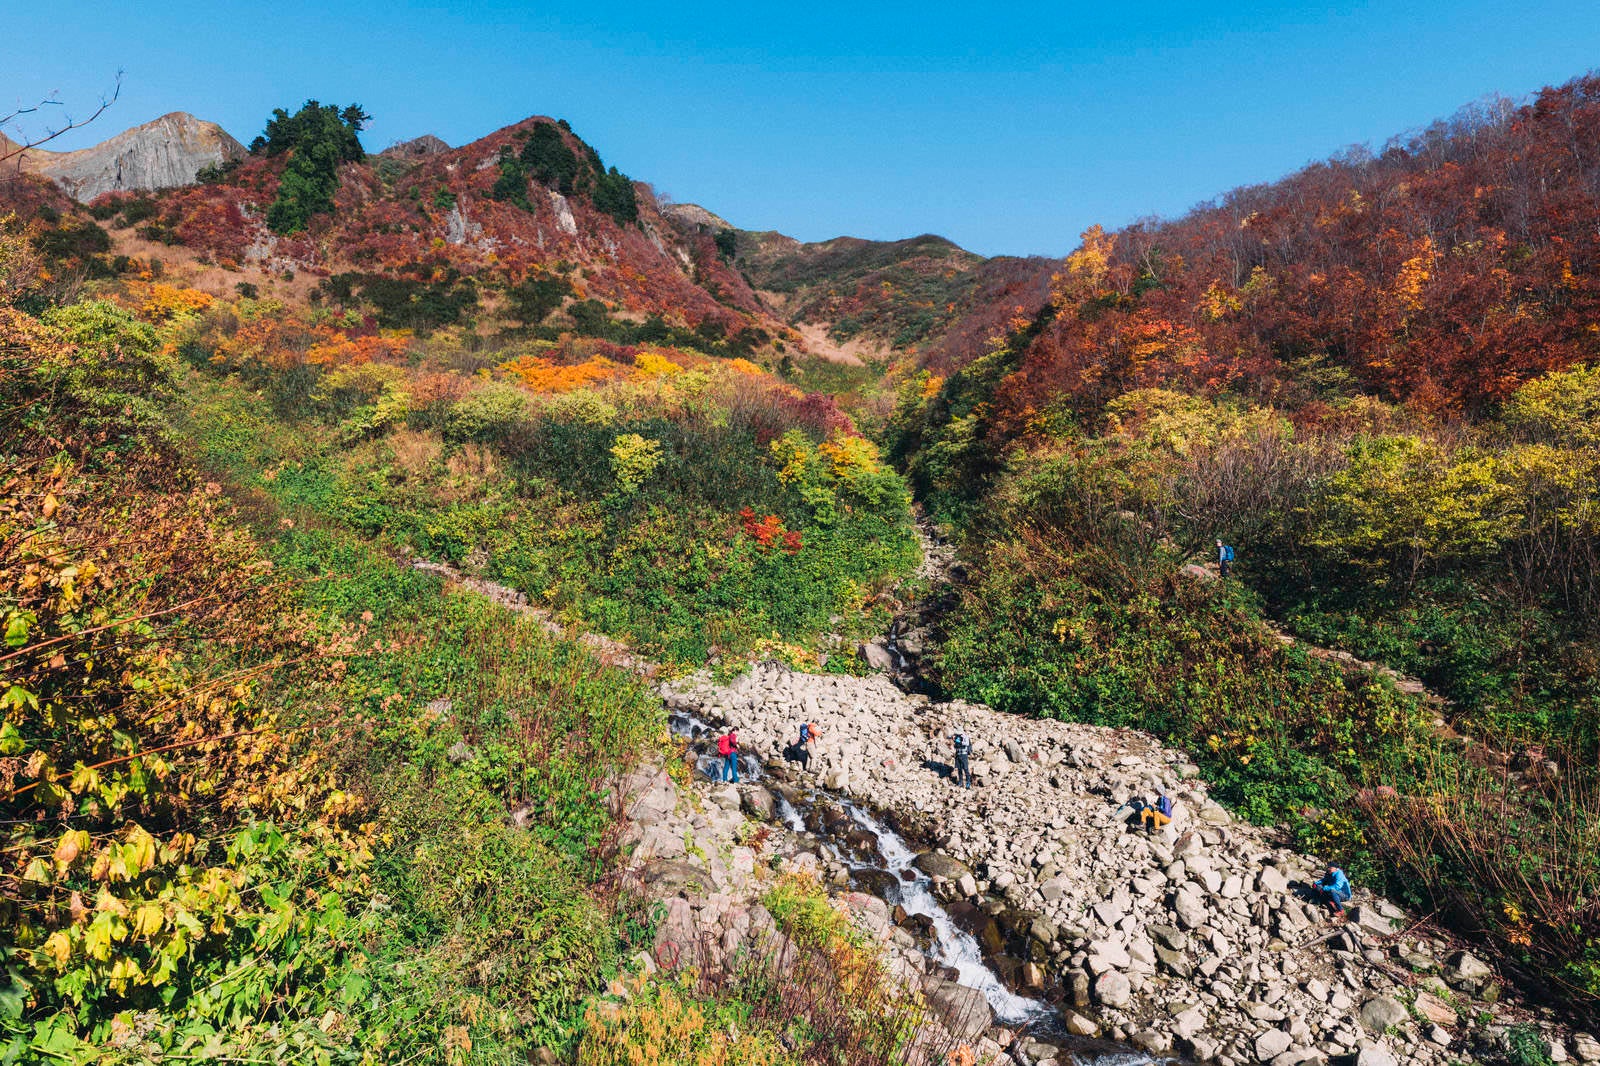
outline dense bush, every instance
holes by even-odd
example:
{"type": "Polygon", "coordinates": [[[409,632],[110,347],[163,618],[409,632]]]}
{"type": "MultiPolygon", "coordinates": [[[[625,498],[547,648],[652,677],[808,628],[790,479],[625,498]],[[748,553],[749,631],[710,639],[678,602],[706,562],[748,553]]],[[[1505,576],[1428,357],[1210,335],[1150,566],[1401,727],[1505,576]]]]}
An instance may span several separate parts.
{"type": "Polygon", "coordinates": [[[570,340],[560,344],[532,342],[531,353],[501,365],[502,381],[477,382],[423,367],[411,372],[390,363],[318,369],[280,427],[225,392],[198,411],[204,430],[228,441],[214,453],[247,481],[269,476],[272,494],[364,532],[380,533],[403,549],[476,567],[585,626],[623,637],[652,653],[683,664],[747,650],[765,638],[810,644],[838,627],[863,628],[873,592],[913,564],[916,550],[904,488],[834,405],[819,397],[798,398],[749,363],[718,362],[681,350],[634,349],[570,340]]]}
{"type": "MultiPolygon", "coordinates": [[[[552,640],[542,627],[394,563],[350,532],[318,528],[307,491],[280,495],[195,475],[169,422],[186,361],[210,367],[267,356],[262,381],[305,358],[305,332],[258,305],[216,308],[203,293],[151,285],[136,315],[101,301],[62,306],[41,320],[0,305],[0,452],[10,477],[0,508],[0,801],[8,891],[0,905],[0,1059],[141,1063],[203,1056],[263,1061],[400,1062],[465,1053],[514,1062],[572,1049],[587,1000],[617,967],[616,921],[588,890],[610,812],[600,799],[605,776],[663,735],[660,702],[630,677],[599,667],[578,644],[552,640]],[[475,753],[469,761],[445,756],[458,742],[475,753]]],[[[300,399],[327,418],[366,419],[364,394],[394,385],[393,368],[370,361],[382,338],[320,337],[312,358],[343,361],[312,377],[300,399]]],[[[269,404],[251,395],[250,408],[207,440],[231,464],[275,425],[269,404]]],[[[0,230],[0,296],[27,294],[38,259],[22,234],[0,230]]],[[[292,434],[269,442],[292,455],[300,448],[292,434]]]]}

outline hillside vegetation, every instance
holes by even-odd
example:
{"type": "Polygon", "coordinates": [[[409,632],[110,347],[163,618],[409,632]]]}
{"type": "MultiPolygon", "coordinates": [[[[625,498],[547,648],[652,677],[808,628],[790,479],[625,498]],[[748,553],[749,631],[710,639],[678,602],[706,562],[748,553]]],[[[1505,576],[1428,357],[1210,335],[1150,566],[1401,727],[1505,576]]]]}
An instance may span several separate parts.
{"type": "Polygon", "coordinates": [[[889,447],[927,503],[964,532],[978,571],[948,627],[940,669],[951,692],[1016,710],[1147,728],[1196,741],[1212,772],[1255,819],[1289,821],[1307,845],[1388,881],[1407,898],[1495,941],[1508,958],[1589,1004],[1600,991],[1594,882],[1600,817],[1593,766],[1599,751],[1600,373],[1593,369],[1599,314],[1593,197],[1600,184],[1600,82],[1586,77],[1523,106],[1477,108],[1373,155],[1354,152],[1271,185],[1240,190],[1177,221],[1090,232],[1056,275],[1048,308],[946,378],[925,371],[905,384],[889,447]],[[1306,645],[1338,647],[1420,678],[1446,702],[1428,706],[1375,673],[1343,669],[1306,645]],[[1191,572],[1219,538],[1239,548],[1238,580],[1191,572]],[[1303,639],[1285,645],[1268,622],[1303,639]]]}
{"type": "MultiPolygon", "coordinates": [[[[809,1008],[782,1003],[790,988],[652,989],[628,1013],[644,1030],[611,1034],[614,1008],[599,1001],[656,920],[618,905],[609,787],[620,771],[670,755],[660,697],[580,637],[605,632],[672,670],[770,655],[835,670],[857,669],[850,638],[883,627],[878,593],[919,559],[905,487],[835,404],[770,375],[724,332],[582,304],[579,289],[520,288],[524,309],[477,300],[476,281],[437,264],[322,278],[316,301],[196,288],[215,269],[186,244],[129,235],[140,226],[174,228],[248,188],[257,208],[275,200],[308,136],[355,137],[360,109],[280,113],[257,156],[207,184],[161,197],[119,197],[82,209],[28,178],[3,187],[17,213],[0,218],[0,696],[0,816],[6,827],[0,958],[0,1060],[134,1063],[194,1058],[326,1062],[617,1060],[662,1025],[680,1053],[759,1054],[776,1063],[823,1053],[828,980],[814,977],[809,1008]],[[516,613],[410,564],[417,557],[501,580],[546,613],[516,613]],[[726,1042],[702,1028],[706,1017],[753,1027],[726,1042]]],[[[365,162],[339,164],[334,210],[305,212],[300,240],[331,239],[365,162]]],[[[838,965],[877,965],[833,930],[838,965]]],[[[315,207],[313,173],[291,201],[315,207]]]]}

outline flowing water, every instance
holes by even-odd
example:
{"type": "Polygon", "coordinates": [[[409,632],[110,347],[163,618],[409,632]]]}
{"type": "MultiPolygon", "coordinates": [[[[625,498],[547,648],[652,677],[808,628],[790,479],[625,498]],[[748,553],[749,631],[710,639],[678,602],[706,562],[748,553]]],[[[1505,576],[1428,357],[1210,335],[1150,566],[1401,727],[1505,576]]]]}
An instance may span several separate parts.
{"type": "Polygon", "coordinates": [[[1050,1028],[1057,1015],[1054,1009],[1042,1001],[1018,995],[1009,990],[984,960],[980,946],[972,935],[958,928],[950,915],[932,894],[932,881],[913,864],[917,854],[899,835],[854,803],[845,801],[843,806],[856,823],[874,834],[887,871],[895,876],[898,887],[898,902],[908,914],[924,916],[931,920],[934,936],[930,956],[937,962],[955,968],[959,974],[958,983],[982,992],[1000,1021],[1009,1025],[1026,1025],[1036,1029],[1050,1028]]]}
{"type": "MultiPolygon", "coordinates": [[[[926,953],[934,962],[954,970],[958,984],[981,991],[1000,1024],[1023,1029],[1034,1038],[1061,1046],[1060,1060],[1080,1066],[1154,1066],[1158,1061],[1176,1063],[1178,1059],[1154,1059],[1135,1048],[1067,1035],[1059,1010],[1048,1003],[1013,992],[984,958],[979,942],[959,925],[933,894],[931,880],[913,864],[919,853],[893,829],[853,801],[823,789],[814,792],[846,812],[856,826],[874,835],[882,865],[852,865],[854,873],[874,872],[888,875],[895,886],[883,894],[887,902],[901,905],[908,915],[927,918],[932,934],[926,953]]],[[[673,734],[695,741],[711,741],[715,727],[696,715],[673,710],[668,717],[673,734]]],[[[783,795],[773,790],[779,816],[788,828],[801,835],[810,831],[800,811],[783,795]]],[[[723,759],[713,753],[697,755],[697,768],[709,779],[720,781],[723,759]]],[[[823,833],[815,836],[821,851],[830,858],[849,863],[848,851],[823,833]]],[[[761,761],[747,754],[740,757],[741,782],[761,779],[761,761]]]]}

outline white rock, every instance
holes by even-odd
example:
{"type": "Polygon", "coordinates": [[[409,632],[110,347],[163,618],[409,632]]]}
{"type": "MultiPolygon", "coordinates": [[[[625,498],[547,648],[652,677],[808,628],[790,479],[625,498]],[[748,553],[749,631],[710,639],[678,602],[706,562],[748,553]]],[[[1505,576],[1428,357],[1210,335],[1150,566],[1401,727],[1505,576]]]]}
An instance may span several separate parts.
{"type": "Polygon", "coordinates": [[[1257,1035],[1253,1043],[1255,1055],[1260,1062],[1269,1062],[1290,1048],[1293,1042],[1289,1034],[1280,1029],[1273,1028],[1264,1031],[1257,1035]]]}

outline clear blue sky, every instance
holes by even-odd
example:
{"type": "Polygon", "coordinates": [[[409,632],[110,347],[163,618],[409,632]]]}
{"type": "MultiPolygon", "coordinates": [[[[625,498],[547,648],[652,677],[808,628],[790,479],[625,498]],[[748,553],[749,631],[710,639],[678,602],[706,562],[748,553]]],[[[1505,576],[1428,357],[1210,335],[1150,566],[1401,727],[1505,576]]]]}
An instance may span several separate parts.
{"type": "Polygon", "coordinates": [[[1173,215],[1234,186],[1269,180],[1353,143],[1380,142],[1494,91],[1515,97],[1600,65],[1600,8],[1589,2],[1320,3],[968,4],[787,3],[780,5],[456,2],[190,3],[65,3],[10,10],[0,42],[0,105],[57,91],[81,113],[120,67],[126,71],[122,101],[95,126],[64,144],[75,148],[171,110],[192,110],[248,142],[272,108],[306,100],[363,104],[375,119],[364,140],[370,151],[430,131],[456,146],[535,112],[564,117],[613,164],[677,200],[699,202],[745,228],[780,230],[808,240],[845,234],[887,239],[935,231],[984,254],[1065,254],[1088,223],[1116,225],[1147,214],[1173,215]]]}

